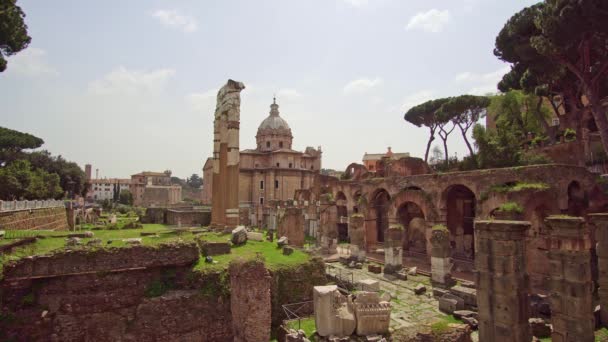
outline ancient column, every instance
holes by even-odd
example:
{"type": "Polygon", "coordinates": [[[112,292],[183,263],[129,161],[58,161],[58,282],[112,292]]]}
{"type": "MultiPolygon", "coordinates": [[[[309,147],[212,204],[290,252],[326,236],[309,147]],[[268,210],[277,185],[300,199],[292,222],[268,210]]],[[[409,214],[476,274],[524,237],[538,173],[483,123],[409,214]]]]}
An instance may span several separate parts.
{"type": "Polygon", "coordinates": [[[348,228],[349,230],[350,245],[351,255],[361,262],[365,261],[366,256],[365,243],[365,227],[364,225],[365,217],[361,214],[358,213],[351,215],[348,228]]]}
{"type": "Polygon", "coordinates": [[[272,277],[264,265],[263,260],[256,259],[252,261],[232,261],[229,267],[230,285],[230,298],[232,318],[232,323],[235,342],[266,341],[270,341],[271,325],[272,321],[271,314],[271,295],[272,277]]]}
{"type": "Polygon", "coordinates": [[[549,296],[552,315],[551,319],[553,327],[552,341],[579,342],[594,341],[594,330],[595,326],[593,298],[592,299],[593,284],[591,272],[591,242],[588,227],[584,224],[584,220],[579,217],[550,216],[544,220],[548,228],[548,241],[549,248],[548,252],[549,264],[549,296]]]}
{"type": "Polygon", "coordinates": [[[215,112],[214,127],[213,177],[212,184],[212,226],[233,228],[239,224],[239,201],[238,197],[239,177],[239,158],[240,154],[239,147],[240,103],[240,92],[246,87],[240,82],[228,80],[227,84],[220,89],[217,95],[217,103],[215,112]]]}
{"type": "Polygon", "coordinates": [[[595,238],[597,242],[596,247],[596,253],[598,257],[598,267],[599,271],[598,282],[599,287],[598,292],[600,303],[600,310],[601,322],[603,326],[608,326],[608,213],[601,213],[599,214],[592,214],[588,215],[588,218],[595,227],[595,238]]]}
{"type": "Polygon", "coordinates": [[[431,250],[431,280],[434,287],[441,287],[445,288],[452,285],[451,270],[451,249],[448,229],[442,225],[433,226],[430,240],[432,245],[431,250]]]}
{"type": "Polygon", "coordinates": [[[508,342],[530,342],[532,337],[529,330],[529,302],[527,290],[527,276],[525,270],[525,235],[530,226],[530,222],[492,220],[494,221],[475,221],[475,273],[477,289],[477,304],[479,312],[479,341],[508,342]]]}
{"type": "Polygon", "coordinates": [[[385,262],[384,273],[396,273],[403,268],[403,249],[402,244],[404,229],[402,224],[391,223],[386,231],[384,252],[385,250],[385,262]]]}

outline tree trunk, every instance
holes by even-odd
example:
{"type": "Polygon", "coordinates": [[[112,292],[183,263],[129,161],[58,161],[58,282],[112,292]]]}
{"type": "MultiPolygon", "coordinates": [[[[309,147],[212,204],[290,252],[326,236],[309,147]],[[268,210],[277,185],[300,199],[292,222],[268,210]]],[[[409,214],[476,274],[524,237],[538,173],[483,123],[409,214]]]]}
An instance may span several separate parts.
{"type": "Polygon", "coordinates": [[[587,95],[590,105],[592,114],[599,132],[603,147],[605,152],[608,153],[608,119],[606,116],[606,109],[601,105],[599,96],[595,92],[591,91],[586,91],[587,95]]]}
{"type": "Polygon", "coordinates": [[[443,141],[444,150],[445,156],[445,163],[447,167],[449,164],[448,150],[447,143],[447,135],[445,138],[441,137],[443,141]]]}
{"type": "Polygon", "coordinates": [[[543,97],[539,96],[538,101],[535,108],[535,115],[539,121],[545,133],[548,137],[550,142],[553,143],[555,139],[555,137],[553,133],[552,135],[551,129],[545,118],[543,117],[541,109],[542,107],[543,97]]]}
{"type": "Polygon", "coordinates": [[[428,156],[430,149],[431,145],[435,138],[434,137],[434,131],[432,128],[430,131],[430,137],[427,144],[425,155],[425,159],[424,160],[426,164],[428,161],[428,156]]]}
{"type": "Polygon", "coordinates": [[[466,145],[470,153],[471,158],[474,154],[474,152],[470,144],[466,135],[468,128],[466,129],[464,129],[460,124],[458,125],[461,130],[462,135],[466,145]]]}

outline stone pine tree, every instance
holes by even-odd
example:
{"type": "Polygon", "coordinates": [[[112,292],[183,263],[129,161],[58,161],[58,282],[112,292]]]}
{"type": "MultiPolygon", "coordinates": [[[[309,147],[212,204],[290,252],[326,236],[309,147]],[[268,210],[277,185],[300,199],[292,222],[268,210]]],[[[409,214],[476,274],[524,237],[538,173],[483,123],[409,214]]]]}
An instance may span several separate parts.
{"type": "Polygon", "coordinates": [[[27,27],[24,21],[25,14],[20,7],[16,4],[17,0],[0,0],[0,72],[6,71],[7,63],[6,57],[10,56],[26,48],[29,44],[32,38],[28,36],[27,27]]]}
{"type": "Polygon", "coordinates": [[[439,99],[435,100],[431,100],[411,108],[405,113],[404,118],[406,121],[419,127],[426,126],[429,130],[429,139],[426,148],[424,161],[427,162],[431,145],[435,138],[435,134],[440,125],[445,122],[445,121],[436,114],[439,109],[449,99],[439,99]]]}
{"type": "Polygon", "coordinates": [[[571,83],[587,101],[600,135],[604,149],[608,152],[608,119],[606,115],[606,109],[601,102],[608,94],[607,78],[608,72],[608,1],[602,0],[547,0],[516,13],[507,23],[497,38],[495,53],[500,59],[514,64],[514,68],[524,69],[522,76],[527,73],[543,80],[546,85],[553,75],[567,78],[569,73],[576,82],[571,83]],[[522,62],[524,66],[517,66],[522,62]]]}
{"type": "Polygon", "coordinates": [[[463,138],[471,156],[473,156],[474,152],[467,136],[469,130],[481,117],[485,113],[487,108],[490,104],[490,99],[485,96],[463,95],[450,98],[448,102],[444,103],[440,108],[439,112],[441,116],[448,118],[453,122],[454,126],[458,126],[461,132],[463,138]]]}

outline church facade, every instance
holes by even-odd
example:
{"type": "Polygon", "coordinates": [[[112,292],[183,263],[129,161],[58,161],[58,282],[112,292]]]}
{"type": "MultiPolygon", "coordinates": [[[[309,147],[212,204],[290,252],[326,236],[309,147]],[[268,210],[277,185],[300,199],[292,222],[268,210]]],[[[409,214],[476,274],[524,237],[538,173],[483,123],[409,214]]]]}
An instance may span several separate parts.
{"type": "MultiPolygon", "coordinates": [[[[241,212],[248,213],[247,217],[241,217],[242,222],[244,218],[252,225],[265,225],[265,217],[268,213],[267,205],[271,202],[278,200],[283,201],[293,199],[296,190],[311,188],[315,177],[320,172],[322,152],[320,148],[307,147],[304,151],[297,151],[292,149],[293,137],[291,129],[286,121],[280,116],[278,104],[275,99],[270,107],[270,114],[259,125],[256,136],[256,149],[240,150],[239,197],[241,212]]],[[[208,158],[203,169],[204,204],[211,204],[213,200],[211,192],[213,168],[211,158],[208,158]]]]}

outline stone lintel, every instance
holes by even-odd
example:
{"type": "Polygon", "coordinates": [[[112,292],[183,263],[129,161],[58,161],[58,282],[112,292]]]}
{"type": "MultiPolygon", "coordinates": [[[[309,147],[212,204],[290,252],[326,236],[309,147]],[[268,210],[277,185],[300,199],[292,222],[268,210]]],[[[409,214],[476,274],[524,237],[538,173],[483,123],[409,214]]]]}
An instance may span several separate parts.
{"type": "Polygon", "coordinates": [[[478,231],[501,232],[524,232],[530,227],[531,223],[527,221],[496,220],[475,220],[475,230],[478,231]]]}
{"type": "Polygon", "coordinates": [[[584,224],[585,220],[581,217],[553,216],[550,216],[545,219],[545,222],[549,228],[547,231],[548,235],[552,237],[565,238],[583,238],[585,234],[586,236],[587,230],[584,224]]]}

